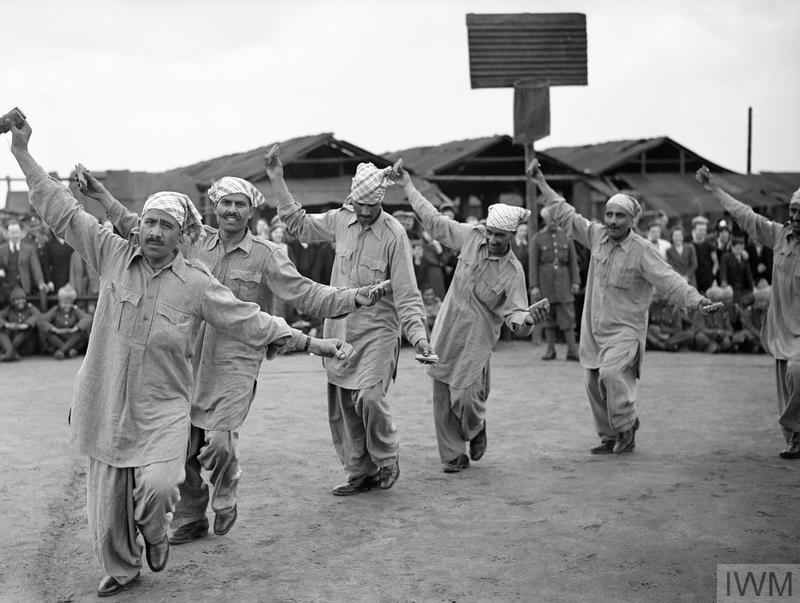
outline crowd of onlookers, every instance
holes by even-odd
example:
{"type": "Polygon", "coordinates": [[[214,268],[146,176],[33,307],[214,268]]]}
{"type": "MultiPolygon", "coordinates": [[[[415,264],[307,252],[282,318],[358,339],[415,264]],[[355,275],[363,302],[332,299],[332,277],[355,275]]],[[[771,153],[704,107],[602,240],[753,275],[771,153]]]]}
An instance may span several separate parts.
{"type": "MultiPolygon", "coordinates": [[[[749,242],[726,220],[720,220],[710,229],[709,221],[700,215],[692,220],[688,236],[680,223],[668,228],[668,218],[661,214],[650,220],[640,232],[655,246],[664,260],[709,298],[726,304],[722,312],[709,315],[677,309],[662,299],[655,298],[650,310],[647,344],[650,349],[673,351],[690,349],[707,352],[762,352],[758,333],[768,305],[772,267],[772,250],[749,242]]],[[[37,352],[58,358],[71,357],[84,352],[98,291],[98,279],[69,245],[33,216],[22,222],[12,219],[0,224],[0,361],[12,361],[37,352]]],[[[429,326],[431,330],[455,271],[458,254],[442,245],[423,230],[412,211],[397,211],[392,215],[404,226],[411,242],[414,268],[429,326]]],[[[254,235],[282,246],[301,274],[321,283],[329,284],[335,253],[330,243],[305,244],[292,237],[277,217],[269,221],[260,217],[254,225],[254,235]]],[[[571,241],[578,274],[573,285],[575,326],[579,328],[589,257],[587,249],[571,241]]],[[[319,332],[321,320],[301,313],[275,296],[269,309],[303,331],[319,332]]],[[[528,227],[522,224],[512,242],[512,249],[522,264],[527,282],[529,270],[528,227]]],[[[450,219],[457,219],[455,208],[447,201],[438,209],[450,219]]],[[[478,224],[481,220],[471,215],[464,222],[478,224]]],[[[541,283],[537,283],[530,301],[535,301],[541,283]]]]}

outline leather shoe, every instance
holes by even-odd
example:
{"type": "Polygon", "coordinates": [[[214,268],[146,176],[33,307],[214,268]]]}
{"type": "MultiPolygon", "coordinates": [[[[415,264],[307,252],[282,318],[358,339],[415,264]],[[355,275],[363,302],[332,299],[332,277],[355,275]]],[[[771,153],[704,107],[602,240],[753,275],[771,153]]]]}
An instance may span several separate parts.
{"type": "Polygon", "coordinates": [[[443,472],[448,473],[457,473],[464,469],[468,468],[470,463],[469,459],[464,453],[454,459],[444,464],[443,468],[443,472]]]}
{"type": "Polygon", "coordinates": [[[172,532],[169,536],[169,543],[172,545],[181,545],[197,539],[203,538],[207,535],[209,526],[208,519],[204,517],[203,519],[186,524],[181,526],[172,532]]]}
{"type": "Polygon", "coordinates": [[[148,565],[153,572],[159,572],[163,570],[166,565],[169,555],[169,539],[165,536],[160,542],[152,544],[148,542],[145,542],[145,548],[146,558],[148,565]]]}
{"type": "Polygon", "coordinates": [[[220,536],[227,534],[233,526],[238,516],[237,505],[220,511],[216,511],[214,525],[214,534],[220,536]]]}
{"type": "Polygon", "coordinates": [[[138,571],[137,574],[129,581],[124,584],[119,583],[113,576],[104,576],[101,580],[97,588],[97,593],[98,597],[109,597],[119,592],[130,585],[140,577],[140,573],[138,571]]]}
{"type": "Polygon", "coordinates": [[[480,460],[483,456],[486,450],[488,441],[487,442],[486,424],[484,420],[484,425],[482,429],[475,437],[470,440],[469,452],[470,458],[474,461],[480,460]]]}
{"type": "Polygon", "coordinates": [[[379,480],[379,487],[382,489],[390,489],[398,479],[400,474],[399,463],[399,458],[396,458],[393,464],[386,466],[380,468],[378,476],[379,480]]]}
{"type": "Polygon", "coordinates": [[[609,454],[613,453],[616,442],[613,438],[608,440],[604,440],[600,445],[590,449],[590,453],[596,455],[609,454]]]}
{"type": "Polygon", "coordinates": [[[579,355],[573,352],[568,352],[566,356],[566,360],[569,361],[579,361],[579,355]]]}
{"type": "Polygon", "coordinates": [[[795,436],[792,441],[788,443],[786,449],[779,454],[780,458],[793,460],[796,459],[800,459],[800,440],[795,436]]]}
{"type": "Polygon", "coordinates": [[[639,420],[637,417],[631,429],[620,433],[613,450],[614,454],[619,454],[631,452],[635,449],[635,434],[639,427],[639,420]]]}
{"type": "Polygon", "coordinates": [[[350,480],[342,484],[335,486],[332,490],[332,494],[336,496],[349,496],[359,494],[370,490],[375,487],[379,487],[379,480],[377,475],[373,476],[364,476],[354,480],[350,480]]]}
{"type": "Polygon", "coordinates": [[[556,354],[555,350],[547,350],[545,354],[543,355],[541,359],[545,361],[552,360],[556,359],[556,354]]]}

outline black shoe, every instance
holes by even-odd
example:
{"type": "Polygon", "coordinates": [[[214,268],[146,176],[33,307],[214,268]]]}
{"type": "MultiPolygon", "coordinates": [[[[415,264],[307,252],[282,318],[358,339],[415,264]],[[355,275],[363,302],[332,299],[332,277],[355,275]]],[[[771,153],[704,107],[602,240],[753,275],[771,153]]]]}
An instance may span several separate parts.
{"type": "Polygon", "coordinates": [[[113,576],[104,576],[98,585],[97,592],[98,597],[109,597],[121,591],[139,579],[140,573],[138,573],[129,581],[124,584],[119,583],[113,576]]]}
{"type": "Polygon", "coordinates": [[[541,360],[547,361],[556,359],[556,351],[551,349],[546,351],[546,353],[542,356],[541,360]]]}
{"type": "Polygon", "coordinates": [[[180,545],[205,537],[208,533],[209,524],[208,519],[204,517],[203,519],[183,525],[172,532],[169,536],[169,543],[172,545],[180,545]]]}
{"type": "Polygon", "coordinates": [[[613,438],[608,440],[604,440],[600,445],[590,449],[590,453],[596,455],[609,454],[613,453],[616,442],[613,438]]]}
{"type": "Polygon", "coordinates": [[[153,572],[159,572],[163,570],[168,560],[169,554],[169,540],[166,536],[158,543],[150,544],[152,543],[145,542],[145,548],[146,558],[148,565],[153,572]]]}
{"type": "Polygon", "coordinates": [[[220,536],[227,534],[233,526],[238,516],[237,505],[224,510],[215,512],[214,530],[214,534],[220,536]]]}
{"type": "Polygon", "coordinates": [[[400,474],[399,463],[399,456],[392,465],[381,467],[378,475],[379,479],[379,487],[382,489],[390,489],[398,479],[400,474]]]}
{"type": "Polygon", "coordinates": [[[779,454],[780,458],[793,460],[796,459],[800,459],[800,438],[799,440],[796,434],[795,436],[787,445],[786,449],[779,454]]]}
{"type": "Polygon", "coordinates": [[[354,480],[350,480],[342,484],[335,486],[332,490],[332,494],[336,496],[350,496],[366,492],[374,488],[379,486],[378,474],[373,476],[365,476],[354,480]]]}
{"type": "Polygon", "coordinates": [[[568,352],[566,356],[566,360],[569,361],[579,361],[579,357],[577,353],[568,352]]]}
{"type": "Polygon", "coordinates": [[[444,463],[443,470],[446,473],[456,473],[460,471],[469,467],[470,463],[469,459],[466,454],[462,454],[454,459],[446,463],[444,463]]]}
{"type": "Polygon", "coordinates": [[[484,425],[482,429],[475,437],[470,440],[469,452],[470,458],[474,461],[480,460],[483,456],[487,447],[487,441],[486,424],[484,420],[484,425]]]}
{"type": "Polygon", "coordinates": [[[639,420],[637,417],[631,429],[620,433],[613,450],[614,454],[619,454],[631,452],[635,449],[635,434],[639,427],[639,420]]]}

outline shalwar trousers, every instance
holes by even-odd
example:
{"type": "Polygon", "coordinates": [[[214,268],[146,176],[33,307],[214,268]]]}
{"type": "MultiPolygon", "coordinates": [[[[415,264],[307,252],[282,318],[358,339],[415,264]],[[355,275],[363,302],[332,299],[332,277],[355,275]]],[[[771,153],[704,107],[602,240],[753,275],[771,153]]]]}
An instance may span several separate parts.
{"type": "Polygon", "coordinates": [[[228,509],[237,504],[238,486],[241,475],[238,459],[238,431],[207,431],[192,425],[190,433],[187,457],[185,463],[185,479],[180,486],[180,500],[176,507],[172,528],[177,529],[185,525],[205,519],[210,499],[211,508],[216,512],[228,509]],[[201,475],[203,469],[209,472],[209,478],[213,491],[209,495],[209,487],[201,475]],[[213,439],[213,445],[204,449],[213,439]]]}
{"type": "Polygon", "coordinates": [[[347,475],[348,481],[355,481],[363,477],[376,475],[381,467],[391,466],[397,462],[399,446],[397,431],[392,419],[390,403],[385,398],[388,388],[386,384],[379,382],[372,386],[359,390],[350,390],[328,382],[328,399],[329,421],[334,447],[347,475]]]}
{"type": "Polygon", "coordinates": [[[639,371],[639,348],[635,346],[620,346],[619,348],[610,350],[604,355],[604,363],[600,368],[585,369],[585,385],[597,432],[602,441],[616,440],[619,434],[632,428],[636,419],[635,403],[637,394],[639,371]]]}
{"type": "Polygon", "coordinates": [[[457,388],[435,379],[433,381],[433,404],[434,422],[440,459],[443,463],[447,463],[466,453],[467,443],[483,430],[486,414],[486,403],[490,391],[489,370],[488,365],[483,371],[480,379],[466,388],[457,388]]]}
{"type": "Polygon", "coordinates": [[[121,584],[125,584],[134,578],[141,569],[143,544],[138,537],[140,533],[145,542],[155,544],[165,540],[174,507],[179,498],[179,485],[184,477],[184,458],[137,467],[122,468],[111,466],[90,456],[87,484],[87,501],[88,521],[94,551],[106,575],[112,576],[121,584]]]}
{"type": "Polygon", "coordinates": [[[776,374],[779,420],[786,442],[790,442],[800,431],[800,358],[785,360],[776,360],[776,374]]]}

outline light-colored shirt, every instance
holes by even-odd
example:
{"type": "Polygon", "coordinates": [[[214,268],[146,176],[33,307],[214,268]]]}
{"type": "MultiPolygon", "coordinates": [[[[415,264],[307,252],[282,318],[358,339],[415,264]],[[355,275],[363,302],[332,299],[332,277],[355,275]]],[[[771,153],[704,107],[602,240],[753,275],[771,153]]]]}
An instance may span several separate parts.
{"type": "Polygon", "coordinates": [[[723,191],[719,190],[717,196],[724,207],[752,239],[773,249],[773,265],[771,295],[767,315],[761,330],[762,342],[772,356],[782,360],[795,359],[800,357],[800,241],[793,233],[790,225],[777,223],[755,213],[751,207],[735,199],[723,191]]]}
{"type": "Polygon", "coordinates": [[[597,369],[604,365],[609,351],[619,346],[639,345],[639,370],[643,361],[649,309],[655,288],[663,298],[680,307],[696,307],[703,298],[685,279],[673,270],[661,256],[657,248],[645,238],[631,231],[628,236],[618,242],[610,238],[604,225],[591,222],[581,215],[561,197],[543,210],[561,227],[571,232],[575,240],[590,250],[591,254],[581,326],[580,359],[584,368],[597,369]]]}
{"type": "MultiPolygon", "coordinates": [[[[321,285],[301,275],[286,253],[285,246],[253,236],[248,230],[243,238],[227,252],[217,229],[205,225],[198,241],[185,248],[185,256],[202,261],[220,282],[229,287],[237,298],[258,304],[263,311],[269,311],[272,295],[278,296],[304,313],[319,317],[333,317],[345,315],[355,310],[356,289],[345,289],[321,285]]],[[[263,349],[253,348],[205,323],[200,323],[195,342],[193,360],[195,376],[191,410],[192,424],[203,429],[231,431],[240,428],[249,411],[260,367],[264,357],[263,349]]],[[[138,224],[138,217],[117,201],[107,207],[108,215],[122,236],[127,237],[138,224]]]]}
{"type": "Polygon", "coordinates": [[[154,270],[143,256],[139,247],[102,228],[94,217],[83,210],[65,186],[47,177],[44,171],[40,169],[27,175],[31,203],[54,232],[65,239],[100,277],[100,291],[87,351],[74,387],[71,415],[72,431],[80,452],[115,467],[134,467],[184,457],[189,431],[189,402],[193,385],[191,360],[192,336],[196,321],[204,320],[253,347],[264,349],[270,344],[290,339],[295,346],[302,343],[304,336],[279,319],[260,312],[258,305],[239,300],[200,263],[185,259],[179,251],[170,265],[154,270]]]}
{"type": "Polygon", "coordinates": [[[439,363],[428,368],[428,372],[433,378],[456,388],[466,388],[481,379],[482,371],[488,364],[493,350],[499,339],[503,321],[513,330],[523,324],[528,313],[527,294],[522,266],[511,249],[505,255],[497,257],[489,255],[484,226],[463,224],[445,218],[416,190],[410,195],[409,200],[423,227],[445,246],[460,252],[453,278],[435,322],[431,340],[432,346],[439,357],[439,363]]]}
{"type": "Polygon", "coordinates": [[[386,212],[382,212],[373,224],[363,228],[351,208],[345,207],[309,216],[299,203],[284,190],[277,193],[279,215],[294,236],[306,243],[329,241],[335,243],[335,256],[331,277],[331,286],[357,287],[375,284],[387,279],[391,280],[392,293],[385,296],[374,305],[340,319],[326,319],[324,327],[325,336],[345,339],[355,350],[348,360],[326,359],[325,364],[329,382],[340,387],[357,390],[367,388],[380,382],[389,383],[396,367],[401,329],[412,346],[426,339],[425,312],[415,278],[410,243],[402,225],[386,212]]]}

